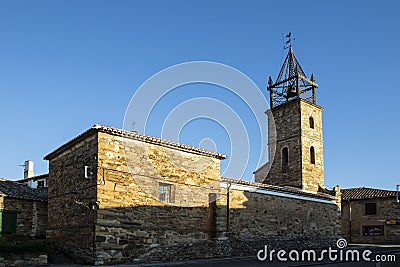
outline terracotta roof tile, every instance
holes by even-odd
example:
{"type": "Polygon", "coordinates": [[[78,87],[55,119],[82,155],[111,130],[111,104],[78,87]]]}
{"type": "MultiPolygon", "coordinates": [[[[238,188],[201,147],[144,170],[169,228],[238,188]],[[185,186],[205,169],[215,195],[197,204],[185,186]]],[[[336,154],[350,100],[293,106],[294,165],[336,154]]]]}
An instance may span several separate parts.
{"type": "Polygon", "coordinates": [[[396,195],[396,191],[384,190],[380,189],[361,187],[363,188],[355,188],[343,189],[341,190],[342,196],[342,200],[361,199],[377,198],[388,197],[395,197],[396,195]]]}
{"type": "Polygon", "coordinates": [[[47,188],[39,188],[37,189],[31,188],[23,184],[17,183],[17,182],[4,179],[0,179],[0,194],[10,197],[14,198],[30,200],[46,202],[47,200],[47,188]]]}

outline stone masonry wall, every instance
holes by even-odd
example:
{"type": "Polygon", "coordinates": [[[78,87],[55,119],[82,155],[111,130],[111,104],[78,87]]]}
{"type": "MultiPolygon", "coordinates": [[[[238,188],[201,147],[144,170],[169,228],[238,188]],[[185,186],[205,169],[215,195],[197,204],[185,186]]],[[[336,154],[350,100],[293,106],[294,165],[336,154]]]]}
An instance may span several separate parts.
{"type": "MultiPolygon", "coordinates": [[[[269,195],[247,191],[232,189],[230,190],[229,217],[229,233],[231,237],[244,238],[269,238],[273,237],[305,239],[314,241],[314,246],[319,247],[319,241],[322,239],[327,240],[331,239],[334,240],[339,237],[341,233],[340,224],[340,212],[338,207],[334,204],[330,204],[291,198],[269,195]]],[[[221,231],[226,228],[226,195],[218,200],[218,230],[221,231]]]]}
{"type": "Polygon", "coordinates": [[[76,142],[64,150],[60,153],[50,156],[49,161],[48,198],[48,220],[47,239],[49,243],[65,253],[68,256],[79,262],[89,263],[93,263],[94,226],[95,210],[91,209],[89,203],[96,200],[96,169],[94,168],[95,173],[93,179],[87,179],[84,172],[85,166],[97,166],[97,133],[86,134],[85,140],[76,142]]]}
{"type": "Polygon", "coordinates": [[[134,140],[125,140],[121,137],[99,132],[99,149],[98,196],[99,206],[96,229],[96,246],[97,264],[131,262],[135,259],[140,258],[153,248],[203,240],[211,235],[208,221],[209,206],[208,202],[210,193],[219,194],[219,159],[193,154],[134,140]],[[159,200],[159,183],[171,185],[171,201],[175,206],[159,200]],[[125,162],[129,162],[129,169],[125,162]]]}
{"type": "Polygon", "coordinates": [[[299,250],[306,249],[325,249],[335,246],[337,240],[340,236],[340,225],[339,220],[340,212],[338,206],[333,203],[323,203],[263,194],[259,193],[231,188],[229,202],[229,226],[227,230],[227,197],[223,196],[216,201],[216,225],[217,229],[216,238],[210,240],[202,239],[173,242],[156,246],[150,246],[146,253],[136,259],[145,262],[184,260],[198,258],[232,257],[239,256],[255,256],[259,250],[263,249],[265,244],[272,249],[295,249],[299,250]]]}
{"type": "Polygon", "coordinates": [[[305,100],[297,99],[290,102],[278,106],[267,112],[269,124],[269,129],[273,129],[272,121],[275,123],[276,133],[269,131],[268,140],[270,162],[255,172],[256,181],[279,186],[291,186],[312,191],[318,191],[319,185],[324,188],[323,149],[322,126],[322,108],[305,100]],[[283,160],[282,156],[284,147],[288,149],[288,164],[283,164],[283,160]],[[315,163],[311,163],[310,150],[311,145],[315,150],[315,163]],[[310,116],[314,121],[314,128],[310,128],[310,116]],[[269,174],[266,172],[270,166],[269,174]],[[261,178],[266,176],[266,179],[261,178]]]}
{"type": "Polygon", "coordinates": [[[47,202],[34,201],[30,200],[19,199],[6,197],[0,197],[2,203],[0,206],[1,209],[17,211],[17,221],[16,234],[21,235],[33,237],[44,237],[46,232],[47,222],[47,202]]]}
{"type": "Polygon", "coordinates": [[[230,256],[253,255],[267,243],[282,248],[305,246],[325,247],[337,238],[340,228],[338,221],[338,209],[336,205],[268,195],[233,188],[230,194],[229,213],[229,229],[226,228],[227,216],[226,187],[221,187],[219,159],[131,139],[127,140],[119,135],[99,131],[82,137],[57,154],[52,154],[50,160],[49,199],[49,226],[47,234],[51,243],[56,245],[80,262],[95,263],[95,265],[138,262],[152,262],[230,256]],[[95,178],[90,180],[82,178],[84,165],[96,166],[95,178]],[[161,202],[160,187],[168,187],[168,198],[161,202]],[[83,206],[94,199],[98,205],[94,211],[83,206]]]}
{"type": "Polygon", "coordinates": [[[0,267],[16,267],[37,266],[49,266],[48,261],[47,254],[43,253],[24,252],[26,253],[1,253],[0,256],[0,267]]]}
{"type": "MultiPolygon", "coordinates": [[[[299,101],[293,101],[277,107],[268,112],[268,117],[269,125],[272,120],[274,120],[276,129],[276,135],[273,135],[270,131],[268,137],[268,143],[269,147],[276,145],[276,148],[270,171],[263,183],[281,186],[286,185],[301,188],[301,142],[300,138],[301,128],[301,118],[299,101]],[[284,147],[288,147],[288,163],[286,166],[282,166],[282,151],[284,147]]],[[[273,155],[272,150],[268,154],[273,155]]],[[[269,126],[269,130],[273,128],[269,126]]]]}
{"type": "Polygon", "coordinates": [[[226,188],[220,188],[219,167],[219,160],[179,151],[134,140],[127,141],[121,137],[99,132],[99,147],[98,187],[97,192],[99,206],[96,229],[96,264],[112,264],[119,263],[168,261],[212,257],[254,255],[267,242],[280,246],[288,247],[288,242],[293,246],[301,244],[316,247],[323,247],[333,244],[340,234],[339,210],[336,205],[266,195],[238,190],[232,190],[230,197],[230,216],[229,233],[226,233],[226,188]],[[174,206],[158,200],[159,182],[174,185],[174,206]],[[186,165],[193,160],[201,171],[182,170],[182,159],[186,165]],[[211,193],[215,194],[216,202],[209,203],[211,193]]]}
{"type": "Polygon", "coordinates": [[[301,122],[302,126],[301,133],[301,146],[302,164],[301,162],[302,170],[302,189],[313,191],[318,191],[319,186],[324,187],[324,172],[323,149],[322,122],[322,108],[306,101],[300,101],[301,117],[301,122]],[[315,164],[311,163],[310,154],[310,147],[313,146],[315,150],[315,164]],[[314,128],[310,128],[310,117],[312,117],[314,121],[314,128]]]}
{"type": "Polygon", "coordinates": [[[351,200],[352,220],[350,224],[350,203],[346,200],[342,202],[342,216],[341,218],[342,234],[349,242],[358,243],[367,243],[400,244],[400,225],[390,225],[386,224],[386,220],[392,220],[400,217],[400,204],[396,203],[396,197],[390,197],[388,198],[380,198],[360,200],[351,200]],[[383,226],[384,230],[384,236],[363,236],[363,226],[383,226]],[[365,215],[365,203],[377,203],[377,215],[365,215]],[[350,230],[350,226],[351,224],[351,232],[350,230]]]}

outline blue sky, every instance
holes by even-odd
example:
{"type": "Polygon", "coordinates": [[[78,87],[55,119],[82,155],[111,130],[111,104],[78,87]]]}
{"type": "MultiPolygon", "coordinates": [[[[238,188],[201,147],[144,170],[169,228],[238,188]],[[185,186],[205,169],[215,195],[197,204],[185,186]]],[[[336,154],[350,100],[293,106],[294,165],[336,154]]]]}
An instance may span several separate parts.
{"type": "MultiPolygon", "coordinates": [[[[34,160],[36,173],[46,173],[48,166],[42,157],[96,123],[122,128],[125,111],[136,89],[155,73],[176,64],[197,60],[217,62],[232,66],[247,75],[266,94],[265,87],[269,75],[276,79],[285,52],[282,47],[282,35],[290,31],[295,35],[294,50],[307,76],[314,72],[318,84],[317,101],[324,109],[325,182],[329,188],[339,183],[342,187],[365,186],[393,189],[400,181],[397,167],[400,162],[398,99],[400,92],[397,87],[400,56],[398,48],[400,18],[397,13],[400,7],[397,1],[72,1],[0,1],[0,120],[1,130],[0,177],[15,179],[22,177],[22,167],[17,166],[27,159],[34,160]]],[[[181,92],[167,96],[171,99],[158,107],[165,112],[176,105],[176,101],[205,96],[223,100],[239,114],[246,113],[246,107],[237,99],[215,86],[195,84],[181,87],[181,92]]],[[[194,120],[183,128],[180,141],[197,145],[204,138],[215,139],[217,149],[225,153],[230,151],[224,140],[227,133],[212,120],[194,120]]],[[[162,120],[155,118],[152,127],[159,129],[162,120]]]]}

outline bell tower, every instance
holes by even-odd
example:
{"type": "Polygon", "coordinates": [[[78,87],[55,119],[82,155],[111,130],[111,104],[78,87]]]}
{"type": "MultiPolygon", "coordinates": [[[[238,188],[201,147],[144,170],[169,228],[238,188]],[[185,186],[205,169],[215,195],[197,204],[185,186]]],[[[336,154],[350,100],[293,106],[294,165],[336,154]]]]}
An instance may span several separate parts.
{"type": "Polygon", "coordinates": [[[324,180],[323,147],[322,124],[322,110],[324,109],[316,104],[316,90],[318,86],[315,82],[315,78],[313,74],[308,79],[299,63],[294,53],[291,42],[291,33],[286,36],[289,40],[285,43],[289,44],[287,55],[275,83],[270,76],[267,89],[270,94],[270,109],[266,111],[268,118],[269,131],[268,138],[269,162],[255,171],[255,180],[262,183],[280,186],[289,186],[316,192],[325,187],[324,180]],[[276,132],[270,131],[275,123],[276,132]]]}

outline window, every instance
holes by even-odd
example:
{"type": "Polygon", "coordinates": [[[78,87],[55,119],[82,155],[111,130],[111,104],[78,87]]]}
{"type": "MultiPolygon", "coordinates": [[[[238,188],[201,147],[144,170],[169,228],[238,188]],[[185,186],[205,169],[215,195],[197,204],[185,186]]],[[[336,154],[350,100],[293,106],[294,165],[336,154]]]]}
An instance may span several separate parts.
{"type": "Polygon", "coordinates": [[[282,150],[282,166],[284,166],[288,165],[288,148],[286,147],[285,146],[282,150]]]}
{"type": "Polygon", "coordinates": [[[373,226],[363,226],[363,235],[366,236],[383,236],[384,234],[384,226],[382,225],[377,225],[373,226]]]}
{"type": "Polygon", "coordinates": [[[0,236],[16,234],[17,220],[17,212],[14,211],[0,210],[0,236]]]}
{"type": "Polygon", "coordinates": [[[39,188],[43,188],[45,184],[44,185],[44,180],[40,181],[38,181],[37,187],[39,188]]]}
{"type": "Polygon", "coordinates": [[[313,117],[309,117],[309,122],[310,128],[314,129],[314,121],[313,117]]]}
{"type": "Polygon", "coordinates": [[[310,149],[310,162],[311,164],[315,164],[315,150],[313,146],[311,146],[310,149]]]}
{"type": "Polygon", "coordinates": [[[171,195],[172,189],[172,185],[170,184],[160,183],[159,186],[159,200],[164,202],[171,203],[172,201],[172,193],[171,195]]]}
{"type": "Polygon", "coordinates": [[[376,203],[365,203],[365,215],[376,215],[377,213],[377,207],[376,203]]]}

